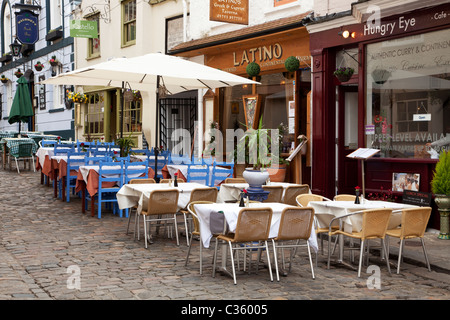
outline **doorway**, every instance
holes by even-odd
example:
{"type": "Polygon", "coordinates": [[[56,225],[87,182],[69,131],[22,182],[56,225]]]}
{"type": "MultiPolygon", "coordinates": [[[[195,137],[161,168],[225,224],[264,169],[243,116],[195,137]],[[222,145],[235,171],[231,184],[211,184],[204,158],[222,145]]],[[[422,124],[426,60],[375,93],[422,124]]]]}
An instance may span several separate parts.
{"type": "Polygon", "coordinates": [[[354,190],[358,183],[358,165],[357,160],[348,158],[347,155],[358,149],[358,89],[357,85],[342,85],[338,87],[338,114],[336,126],[337,133],[336,146],[336,153],[337,173],[336,180],[337,194],[354,194],[354,190]]]}

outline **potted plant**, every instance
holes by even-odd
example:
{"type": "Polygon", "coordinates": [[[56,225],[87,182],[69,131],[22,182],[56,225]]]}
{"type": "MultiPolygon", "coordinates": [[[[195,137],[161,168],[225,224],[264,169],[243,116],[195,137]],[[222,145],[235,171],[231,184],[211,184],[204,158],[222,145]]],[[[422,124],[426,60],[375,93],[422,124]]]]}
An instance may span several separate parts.
{"type": "Polygon", "coordinates": [[[381,69],[375,69],[371,74],[373,79],[376,84],[380,84],[381,85],[385,83],[391,75],[391,72],[387,71],[389,70],[381,69]]]}
{"type": "Polygon", "coordinates": [[[258,76],[261,70],[259,65],[255,62],[252,62],[247,65],[246,70],[247,74],[252,78],[258,76]]]}
{"type": "Polygon", "coordinates": [[[130,133],[130,134],[128,137],[124,137],[117,139],[116,144],[120,146],[120,156],[123,157],[127,157],[131,152],[132,147],[134,147],[134,141],[130,133]]]}
{"type": "Polygon", "coordinates": [[[438,237],[440,239],[450,239],[449,215],[450,213],[450,151],[442,151],[439,157],[439,161],[437,162],[431,183],[431,189],[435,197],[435,202],[438,208],[440,215],[440,233],[438,237]]]}
{"type": "Polygon", "coordinates": [[[41,71],[43,69],[44,65],[39,61],[37,61],[37,62],[34,66],[36,70],[37,71],[41,71]]]}
{"type": "Polygon", "coordinates": [[[18,70],[14,73],[17,78],[20,78],[23,74],[20,69],[21,68],[17,69],[18,70]]]}
{"type": "Polygon", "coordinates": [[[0,62],[8,62],[12,60],[12,56],[11,52],[6,52],[8,53],[4,53],[0,58],[0,62]]]}
{"type": "Polygon", "coordinates": [[[10,80],[3,74],[2,74],[0,78],[0,81],[5,84],[6,83],[10,80]]]}
{"type": "Polygon", "coordinates": [[[354,72],[354,69],[349,67],[343,67],[336,69],[333,73],[337,79],[341,82],[345,82],[349,81],[354,72]]]}
{"type": "Polygon", "coordinates": [[[49,62],[51,65],[52,66],[56,66],[60,63],[59,62],[54,54],[49,61],[49,62]]]}
{"type": "Polygon", "coordinates": [[[248,191],[255,192],[263,192],[262,185],[266,182],[269,177],[269,173],[266,168],[270,165],[269,150],[269,142],[270,140],[267,129],[263,129],[262,124],[262,118],[260,118],[258,129],[248,128],[245,134],[238,143],[236,151],[238,161],[240,161],[244,158],[246,164],[250,164],[252,166],[246,168],[243,173],[243,176],[249,185],[248,191]]]}

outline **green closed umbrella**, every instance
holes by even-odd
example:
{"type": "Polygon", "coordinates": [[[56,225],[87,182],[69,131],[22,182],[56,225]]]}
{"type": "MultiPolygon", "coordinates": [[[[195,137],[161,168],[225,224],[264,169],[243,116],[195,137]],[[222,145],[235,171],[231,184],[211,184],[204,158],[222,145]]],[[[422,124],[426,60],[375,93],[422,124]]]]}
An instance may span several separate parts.
{"type": "Polygon", "coordinates": [[[18,84],[16,91],[9,115],[8,121],[10,124],[18,122],[19,124],[19,134],[20,132],[20,126],[21,122],[28,122],[30,117],[34,115],[33,110],[28,83],[28,82],[23,76],[17,80],[18,84]]]}

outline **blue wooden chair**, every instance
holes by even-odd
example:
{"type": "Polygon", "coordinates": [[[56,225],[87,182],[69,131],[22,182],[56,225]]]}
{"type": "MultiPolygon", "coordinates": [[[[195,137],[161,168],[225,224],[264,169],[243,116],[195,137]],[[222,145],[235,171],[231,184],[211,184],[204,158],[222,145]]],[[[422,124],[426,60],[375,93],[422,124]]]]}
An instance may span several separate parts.
{"type": "Polygon", "coordinates": [[[149,167],[148,160],[144,160],[146,161],[141,161],[135,162],[125,161],[125,169],[124,184],[129,184],[130,180],[141,179],[145,179],[149,178],[148,175],[149,167]]]}
{"type": "Polygon", "coordinates": [[[39,141],[39,145],[42,147],[56,147],[54,146],[58,143],[57,142],[56,140],[47,140],[41,139],[43,140],[39,141]]]}
{"type": "Polygon", "coordinates": [[[213,168],[212,169],[210,186],[220,188],[220,183],[221,183],[228,177],[233,177],[234,171],[234,162],[218,162],[215,160],[213,164],[213,168]]]}
{"type": "Polygon", "coordinates": [[[73,191],[76,185],[77,174],[80,166],[84,164],[84,159],[76,158],[73,157],[78,156],[82,156],[86,154],[83,152],[70,152],[66,155],[68,156],[67,161],[67,166],[66,183],[64,192],[66,192],[66,202],[70,202],[70,194],[71,188],[73,191]]]}
{"type": "MultiPolygon", "coordinates": [[[[121,162],[99,162],[99,184],[98,191],[96,196],[97,200],[98,211],[97,216],[99,219],[101,218],[102,206],[103,203],[111,203],[116,208],[118,204],[116,196],[117,193],[123,185],[124,177],[124,162],[120,161],[121,162]],[[115,182],[115,186],[107,188],[102,186],[104,182],[115,182]]],[[[120,217],[122,217],[122,210],[119,210],[120,217]]],[[[90,200],[95,202],[95,198],[90,200]]]]}
{"type": "Polygon", "coordinates": [[[187,182],[197,182],[208,186],[210,182],[210,169],[208,165],[204,163],[200,164],[192,163],[193,164],[188,164],[187,178],[187,182]]]}
{"type": "Polygon", "coordinates": [[[109,156],[96,156],[92,157],[85,157],[84,160],[85,165],[97,165],[101,162],[107,162],[111,161],[111,157],[109,156]]]}

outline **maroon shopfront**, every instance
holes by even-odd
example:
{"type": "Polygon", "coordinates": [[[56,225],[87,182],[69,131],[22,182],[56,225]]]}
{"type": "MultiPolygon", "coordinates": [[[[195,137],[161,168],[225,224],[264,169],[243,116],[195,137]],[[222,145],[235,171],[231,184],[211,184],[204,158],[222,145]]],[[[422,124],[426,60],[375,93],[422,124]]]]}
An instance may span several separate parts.
{"type": "MultiPolygon", "coordinates": [[[[350,23],[341,27],[331,27],[336,25],[325,19],[321,23],[329,23],[330,28],[310,30],[310,46],[313,67],[312,78],[313,101],[312,106],[312,192],[324,195],[330,198],[336,194],[349,193],[354,194],[355,187],[363,183],[361,165],[364,165],[366,195],[392,190],[392,195],[401,201],[404,189],[431,193],[430,183],[439,152],[450,148],[442,142],[450,131],[450,3],[438,6],[403,12],[398,8],[396,14],[376,20],[370,19],[361,23],[350,23]],[[348,158],[348,154],[360,148],[371,148],[380,150],[377,154],[364,162],[348,158]],[[351,67],[355,72],[348,82],[340,82],[333,74],[336,68],[351,67]],[[350,35],[347,39],[341,36],[346,29],[350,35]]],[[[439,215],[435,209],[429,224],[439,230],[439,215]]]]}

